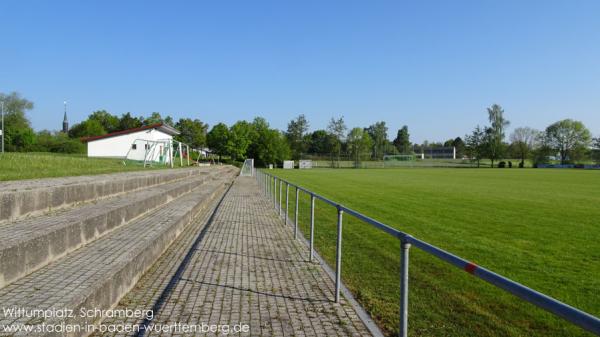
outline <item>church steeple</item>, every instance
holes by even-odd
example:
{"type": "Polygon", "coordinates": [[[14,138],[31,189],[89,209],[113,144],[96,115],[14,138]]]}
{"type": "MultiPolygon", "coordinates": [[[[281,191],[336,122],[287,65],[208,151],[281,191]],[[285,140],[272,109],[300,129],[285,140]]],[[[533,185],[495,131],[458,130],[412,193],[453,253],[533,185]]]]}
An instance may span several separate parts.
{"type": "Polygon", "coordinates": [[[67,118],[67,103],[68,102],[64,101],[64,116],[63,123],[62,132],[67,133],[68,133],[69,127],[69,126],[67,118]]]}

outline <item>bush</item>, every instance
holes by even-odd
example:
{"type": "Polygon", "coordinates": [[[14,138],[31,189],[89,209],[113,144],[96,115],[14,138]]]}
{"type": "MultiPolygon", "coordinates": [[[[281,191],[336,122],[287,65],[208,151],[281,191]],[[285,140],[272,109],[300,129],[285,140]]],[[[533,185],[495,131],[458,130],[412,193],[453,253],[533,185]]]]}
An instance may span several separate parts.
{"type": "Polygon", "coordinates": [[[512,165],[512,161],[509,161],[508,163],[508,167],[511,168],[512,168],[513,164],[512,165]]]}
{"type": "Polygon", "coordinates": [[[79,140],[70,138],[66,134],[59,132],[56,133],[47,131],[41,131],[37,134],[37,138],[35,144],[28,148],[28,151],[41,152],[68,153],[86,153],[86,145],[79,140]]]}
{"type": "Polygon", "coordinates": [[[524,162],[519,162],[519,168],[524,168],[524,162]]]}
{"type": "Polygon", "coordinates": [[[86,153],[86,146],[82,142],[78,140],[69,139],[55,143],[50,149],[50,152],[61,153],[86,153]]]}
{"type": "Polygon", "coordinates": [[[506,166],[506,162],[502,161],[498,163],[498,168],[505,168],[506,166]]]}

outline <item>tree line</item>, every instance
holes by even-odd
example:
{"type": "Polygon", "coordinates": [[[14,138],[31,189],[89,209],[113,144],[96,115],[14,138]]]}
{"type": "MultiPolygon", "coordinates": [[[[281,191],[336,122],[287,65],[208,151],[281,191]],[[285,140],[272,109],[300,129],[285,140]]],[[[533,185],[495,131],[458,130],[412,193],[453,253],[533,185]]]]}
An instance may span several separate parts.
{"type": "Polygon", "coordinates": [[[264,118],[258,117],[251,121],[239,121],[229,126],[221,122],[211,127],[198,119],[182,118],[176,121],[169,116],[164,117],[156,111],[146,117],[132,115],[129,111],[118,116],[103,110],[94,111],[84,120],[72,126],[67,134],[61,132],[44,130],[35,132],[26,116],[26,111],[33,109],[34,103],[14,92],[10,94],[0,94],[0,100],[5,104],[5,139],[7,151],[40,151],[74,153],[85,153],[85,145],[79,140],[83,137],[103,135],[109,133],[159,123],[171,125],[182,133],[175,138],[195,148],[209,147],[215,155],[237,161],[253,157],[258,165],[279,164],[285,159],[322,158],[360,162],[364,160],[382,160],[384,155],[421,153],[430,148],[455,147],[457,158],[475,161],[478,167],[483,159],[489,159],[493,166],[505,158],[520,159],[519,166],[524,166],[526,159],[538,164],[546,163],[555,157],[562,163],[574,163],[592,159],[600,163],[600,138],[593,139],[590,132],[582,122],[566,119],[552,124],[542,131],[527,127],[516,127],[507,139],[506,130],[510,123],[506,118],[502,106],[495,104],[487,109],[489,126],[476,126],[470,134],[440,142],[411,143],[408,126],[404,125],[398,129],[393,140],[389,140],[388,127],[385,121],[379,121],[367,127],[348,128],[343,116],[331,119],[326,128],[309,132],[310,126],[308,119],[302,114],[291,120],[283,132],[271,127],[264,118]]]}
{"type": "Polygon", "coordinates": [[[398,132],[398,136],[394,142],[389,141],[385,122],[378,122],[366,128],[357,127],[348,130],[343,117],[331,119],[326,129],[321,129],[309,132],[309,123],[305,115],[302,114],[290,121],[285,132],[270,127],[268,123],[264,118],[258,117],[251,122],[239,121],[229,127],[223,123],[216,124],[207,134],[207,146],[220,157],[226,156],[236,161],[246,158],[254,158],[257,165],[280,164],[285,160],[298,160],[304,158],[308,155],[318,155],[340,161],[342,157],[358,161],[362,160],[381,159],[383,155],[393,153],[397,154],[403,151],[409,151],[410,145],[408,130],[406,126],[398,132]]]}
{"type": "Polygon", "coordinates": [[[94,111],[84,120],[74,125],[65,133],[58,131],[42,130],[35,133],[25,113],[34,108],[34,103],[23,97],[18,93],[14,92],[9,94],[0,94],[0,101],[4,102],[5,120],[5,150],[13,152],[46,152],[69,153],[84,153],[86,149],[85,144],[81,142],[81,138],[100,135],[158,123],[163,123],[173,126],[182,133],[174,138],[195,148],[206,147],[206,134],[209,126],[197,119],[182,118],[175,122],[170,116],[162,117],[160,113],[154,111],[149,117],[133,116],[130,112],[124,113],[120,116],[114,115],[105,110],[94,111]]]}
{"type": "MultiPolygon", "coordinates": [[[[600,138],[593,138],[588,128],[581,122],[570,119],[566,119],[553,123],[541,131],[528,127],[516,127],[509,137],[509,142],[505,141],[506,129],[511,123],[504,117],[504,109],[499,105],[495,104],[487,109],[489,126],[476,126],[470,134],[465,136],[465,153],[467,157],[475,161],[479,167],[482,159],[489,159],[493,168],[495,162],[505,158],[516,158],[520,160],[519,167],[524,167],[526,160],[531,160],[535,165],[549,163],[552,159],[559,160],[561,164],[574,164],[588,160],[592,160],[600,164],[600,138]]],[[[506,162],[500,162],[500,166],[504,166],[506,162]]]]}

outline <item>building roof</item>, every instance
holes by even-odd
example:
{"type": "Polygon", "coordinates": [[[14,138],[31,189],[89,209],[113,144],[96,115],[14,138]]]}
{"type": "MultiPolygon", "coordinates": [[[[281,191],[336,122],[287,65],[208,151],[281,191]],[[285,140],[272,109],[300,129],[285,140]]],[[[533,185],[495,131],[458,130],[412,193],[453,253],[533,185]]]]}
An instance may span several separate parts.
{"type": "Polygon", "coordinates": [[[148,125],[140,127],[128,129],[114,132],[103,135],[86,137],[81,138],[82,141],[87,142],[93,141],[101,139],[133,133],[146,130],[152,129],[156,129],[172,136],[178,135],[181,133],[174,128],[166,124],[162,123],[158,123],[154,124],[148,125]]]}

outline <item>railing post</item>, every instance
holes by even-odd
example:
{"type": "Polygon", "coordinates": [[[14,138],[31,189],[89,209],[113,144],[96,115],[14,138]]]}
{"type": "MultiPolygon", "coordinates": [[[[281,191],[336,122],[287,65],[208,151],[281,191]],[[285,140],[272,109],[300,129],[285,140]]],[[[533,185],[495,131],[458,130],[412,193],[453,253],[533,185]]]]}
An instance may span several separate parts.
{"type": "Polygon", "coordinates": [[[289,183],[286,183],[286,204],[285,219],[285,223],[287,226],[288,222],[289,206],[289,183]]]}
{"type": "Polygon", "coordinates": [[[311,193],[311,202],[310,223],[310,250],[309,261],[311,262],[313,261],[314,251],[314,222],[315,218],[314,214],[315,208],[315,199],[314,194],[311,193]]]}
{"type": "Polygon", "coordinates": [[[274,177],[274,182],[273,199],[275,211],[277,208],[277,179],[278,178],[274,177]]]}
{"type": "Polygon", "coordinates": [[[295,210],[295,214],[294,229],[294,238],[297,239],[298,233],[298,224],[299,218],[298,220],[299,204],[299,190],[296,186],[295,210]]]}
{"type": "Polygon", "coordinates": [[[269,197],[272,202],[273,199],[273,190],[274,178],[270,176],[269,177],[269,197]]]}
{"type": "Polygon", "coordinates": [[[336,262],[336,271],[335,294],[335,303],[339,303],[340,298],[341,278],[342,249],[342,220],[343,210],[338,207],[337,228],[337,239],[336,262]]]}
{"type": "Polygon", "coordinates": [[[401,243],[401,266],[400,271],[401,275],[400,284],[400,327],[399,336],[403,337],[407,337],[408,333],[408,302],[409,290],[408,286],[409,278],[408,272],[409,264],[409,250],[411,245],[403,239],[401,243]]]}
{"type": "Polygon", "coordinates": [[[279,203],[278,205],[279,215],[281,218],[282,212],[282,202],[283,192],[282,187],[283,180],[280,179],[279,188],[279,203]]]}
{"type": "Polygon", "coordinates": [[[272,202],[272,184],[273,178],[270,176],[269,175],[268,182],[269,198],[272,202]]]}

